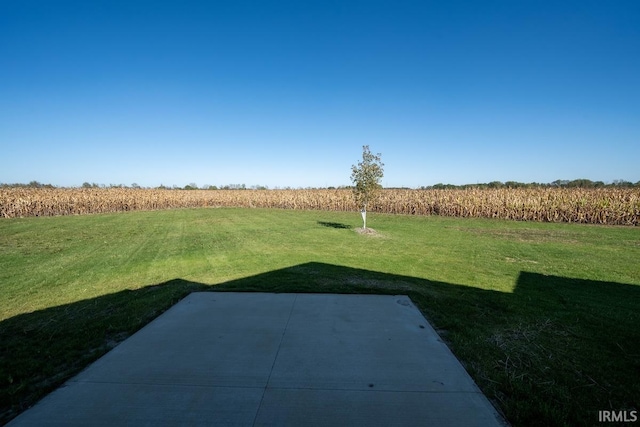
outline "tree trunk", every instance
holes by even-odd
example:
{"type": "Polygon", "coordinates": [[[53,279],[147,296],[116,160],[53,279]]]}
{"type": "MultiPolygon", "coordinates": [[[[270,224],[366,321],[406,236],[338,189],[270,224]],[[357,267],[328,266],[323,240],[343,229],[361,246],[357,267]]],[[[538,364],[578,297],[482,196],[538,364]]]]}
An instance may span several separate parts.
{"type": "Polygon", "coordinates": [[[366,214],[367,212],[366,205],[364,205],[362,213],[363,221],[363,230],[366,231],[366,214]]]}

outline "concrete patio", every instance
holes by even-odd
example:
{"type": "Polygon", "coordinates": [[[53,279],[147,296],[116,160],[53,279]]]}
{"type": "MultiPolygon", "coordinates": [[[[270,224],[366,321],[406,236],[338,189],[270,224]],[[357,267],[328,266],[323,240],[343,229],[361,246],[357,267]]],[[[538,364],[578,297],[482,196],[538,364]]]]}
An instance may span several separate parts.
{"type": "Polygon", "coordinates": [[[174,426],[178,425],[201,426],[402,426],[407,425],[460,426],[501,426],[505,423],[440,338],[407,296],[200,292],[191,294],[34,406],[10,422],[8,426],[174,426]]]}

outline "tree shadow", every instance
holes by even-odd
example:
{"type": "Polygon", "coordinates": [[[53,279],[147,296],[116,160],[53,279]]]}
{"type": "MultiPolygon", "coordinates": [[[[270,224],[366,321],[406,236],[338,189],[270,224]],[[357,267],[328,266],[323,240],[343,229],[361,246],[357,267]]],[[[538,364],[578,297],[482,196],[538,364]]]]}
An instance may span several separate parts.
{"type": "Polygon", "coordinates": [[[0,321],[0,422],[5,423],[53,390],[190,293],[196,291],[214,291],[405,294],[410,297],[449,345],[488,397],[501,408],[513,425],[583,425],[596,423],[598,409],[618,410],[634,408],[640,400],[640,335],[639,328],[640,286],[551,276],[521,271],[512,294],[437,281],[328,264],[311,262],[230,281],[214,286],[177,279],[135,290],[128,290],[20,315],[0,321]]]}
{"type": "Polygon", "coordinates": [[[317,221],[318,224],[325,227],[340,229],[349,229],[352,228],[348,225],[340,223],[332,222],[317,221]]]}

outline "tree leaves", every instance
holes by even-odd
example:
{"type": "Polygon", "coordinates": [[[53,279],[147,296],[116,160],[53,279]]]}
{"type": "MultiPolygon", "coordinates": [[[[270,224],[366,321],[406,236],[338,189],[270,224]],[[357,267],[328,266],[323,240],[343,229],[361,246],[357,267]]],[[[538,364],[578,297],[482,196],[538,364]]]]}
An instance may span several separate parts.
{"type": "Polygon", "coordinates": [[[374,203],[379,194],[379,191],[382,187],[380,182],[383,176],[383,168],[384,164],[381,161],[381,153],[375,155],[371,153],[368,145],[364,145],[362,159],[357,165],[352,165],[352,170],[351,179],[354,185],[353,190],[357,206],[365,211],[367,207],[374,203]]]}

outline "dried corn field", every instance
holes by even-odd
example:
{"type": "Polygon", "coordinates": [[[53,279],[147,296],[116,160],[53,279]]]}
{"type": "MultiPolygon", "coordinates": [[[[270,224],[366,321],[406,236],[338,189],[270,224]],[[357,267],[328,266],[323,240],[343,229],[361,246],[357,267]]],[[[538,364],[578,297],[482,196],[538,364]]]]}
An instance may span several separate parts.
{"type": "MultiPolygon", "coordinates": [[[[640,189],[607,188],[593,189],[529,188],[523,189],[412,190],[384,189],[373,212],[396,214],[497,218],[524,221],[565,222],[640,226],[640,189]]],[[[67,189],[57,188],[0,188],[0,217],[6,218],[40,216],[73,215],[141,210],[151,210],[200,207],[249,207],[340,211],[357,211],[350,189],[290,190],[174,190],[118,188],[67,189]]]]}

